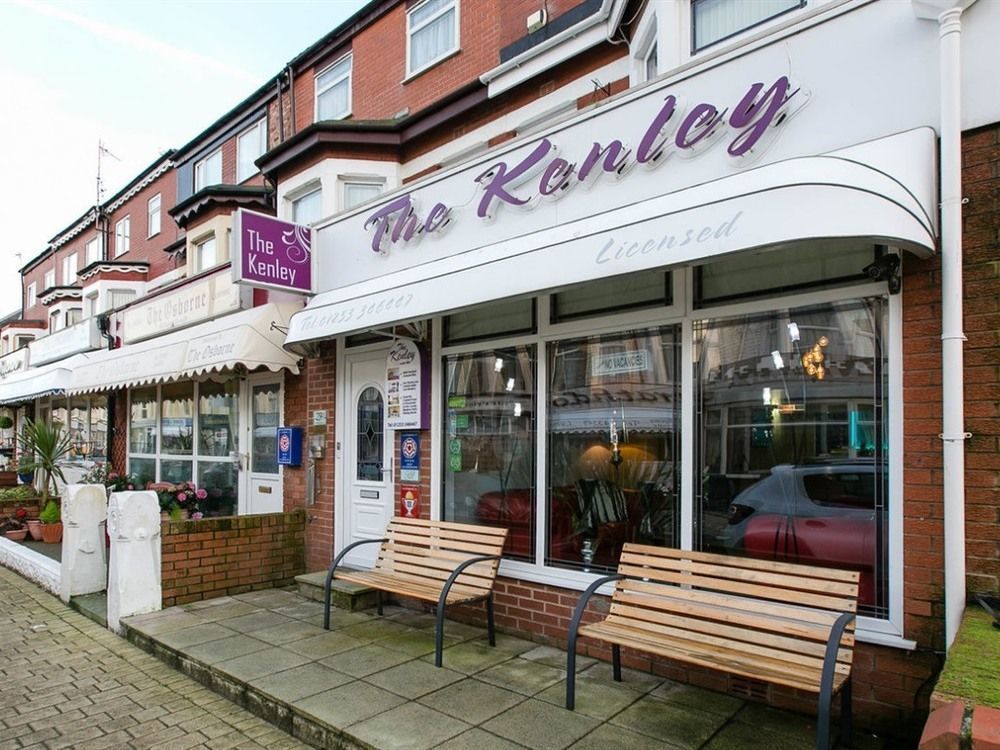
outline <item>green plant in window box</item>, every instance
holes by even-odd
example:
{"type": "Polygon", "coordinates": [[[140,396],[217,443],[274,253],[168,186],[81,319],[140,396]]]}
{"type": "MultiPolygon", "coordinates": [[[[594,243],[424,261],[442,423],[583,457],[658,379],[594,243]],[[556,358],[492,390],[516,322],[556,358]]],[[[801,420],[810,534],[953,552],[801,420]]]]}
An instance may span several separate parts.
{"type": "Polygon", "coordinates": [[[14,420],[10,416],[4,415],[0,415],[0,430],[4,430],[12,428],[14,425],[14,420]]]}

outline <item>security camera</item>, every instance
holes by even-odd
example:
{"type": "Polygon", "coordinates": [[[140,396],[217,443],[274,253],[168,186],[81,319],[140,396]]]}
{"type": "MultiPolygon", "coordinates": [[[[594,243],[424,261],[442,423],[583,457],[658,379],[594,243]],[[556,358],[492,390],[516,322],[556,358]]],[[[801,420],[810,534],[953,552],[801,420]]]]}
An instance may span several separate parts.
{"type": "Polygon", "coordinates": [[[892,254],[886,254],[879,257],[873,262],[862,269],[863,273],[868,277],[874,281],[887,281],[889,286],[889,292],[893,294],[897,293],[900,288],[899,270],[900,262],[899,256],[892,254]]]}

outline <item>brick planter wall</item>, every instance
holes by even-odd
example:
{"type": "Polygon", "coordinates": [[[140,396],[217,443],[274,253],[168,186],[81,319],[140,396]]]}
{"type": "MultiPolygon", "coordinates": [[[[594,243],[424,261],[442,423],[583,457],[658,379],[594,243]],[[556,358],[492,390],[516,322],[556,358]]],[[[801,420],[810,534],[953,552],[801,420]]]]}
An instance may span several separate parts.
{"type": "Polygon", "coordinates": [[[164,607],[250,591],[293,584],[295,576],[305,572],[305,516],[302,510],[286,513],[211,518],[194,521],[168,521],[161,524],[162,558],[162,599],[164,607]]]}

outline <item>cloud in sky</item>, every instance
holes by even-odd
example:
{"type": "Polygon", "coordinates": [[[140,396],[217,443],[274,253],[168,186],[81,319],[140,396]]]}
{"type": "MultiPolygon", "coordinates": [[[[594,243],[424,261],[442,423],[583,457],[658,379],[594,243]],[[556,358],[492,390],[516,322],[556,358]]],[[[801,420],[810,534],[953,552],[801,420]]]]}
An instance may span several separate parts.
{"type": "Polygon", "coordinates": [[[260,78],[240,66],[164,42],[137,30],[100,21],[51,5],[23,0],[7,0],[19,6],[35,13],[69,23],[94,36],[129,47],[142,54],[154,54],[171,63],[191,65],[196,68],[204,68],[252,86],[261,83],[260,78]]]}

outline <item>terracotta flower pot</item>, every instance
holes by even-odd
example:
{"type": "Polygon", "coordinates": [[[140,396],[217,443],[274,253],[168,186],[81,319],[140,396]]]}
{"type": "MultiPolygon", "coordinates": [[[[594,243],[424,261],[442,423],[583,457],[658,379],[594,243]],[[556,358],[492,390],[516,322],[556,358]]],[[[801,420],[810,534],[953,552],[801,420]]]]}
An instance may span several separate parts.
{"type": "Polygon", "coordinates": [[[63,532],[63,525],[61,521],[53,523],[42,523],[42,538],[45,543],[58,543],[61,541],[63,532]]]}
{"type": "Polygon", "coordinates": [[[41,529],[42,525],[40,521],[36,519],[31,519],[26,522],[30,536],[34,541],[42,541],[42,531],[41,529]]]}
{"type": "Polygon", "coordinates": [[[19,542],[24,541],[28,531],[27,527],[19,530],[13,530],[4,532],[6,537],[11,540],[19,542]]]}

